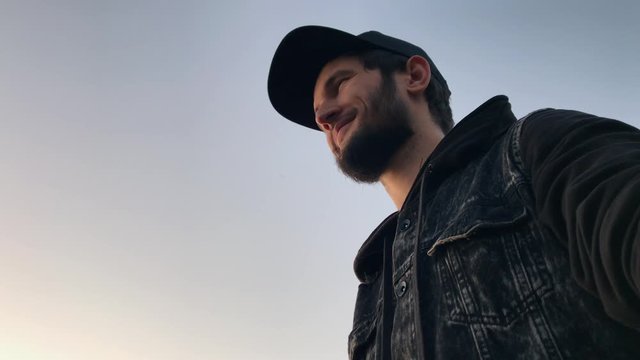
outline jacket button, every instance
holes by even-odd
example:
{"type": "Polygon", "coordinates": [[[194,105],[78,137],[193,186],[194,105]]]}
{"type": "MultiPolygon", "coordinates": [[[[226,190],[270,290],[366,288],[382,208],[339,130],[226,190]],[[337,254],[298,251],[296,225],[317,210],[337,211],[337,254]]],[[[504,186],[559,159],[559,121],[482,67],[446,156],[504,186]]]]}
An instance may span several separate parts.
{"type": "Polygon", "coordinates": [[[406,292],[407,288],[407,284],[406,281],[403,280],[398,283],[395,290],[396,294],[396,295],[398,298],[403,296],[406,292]]]}
{"type": "Polygon", "coordinates": [[[402,231],[406,231],[410,226],[411,224],[411,220],[409,219],[404,219],[401,224],[400,226],[400,230],[402,231]]]}

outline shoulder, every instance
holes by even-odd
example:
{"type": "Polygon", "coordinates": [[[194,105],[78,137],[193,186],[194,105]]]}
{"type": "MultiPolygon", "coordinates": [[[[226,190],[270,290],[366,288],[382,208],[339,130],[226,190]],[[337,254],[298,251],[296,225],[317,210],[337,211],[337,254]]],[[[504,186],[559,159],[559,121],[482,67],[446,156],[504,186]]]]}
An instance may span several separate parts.
{"type": "Polygon", "coordinates": [[[534,111],[522,118],[522,134],[523,140],[532,137],[554,138],[572,131],[578,131],[586,135],[595,130],[601,131],[605,130],[610,131],[639,131],[635,128],[620,121],[575,110],[557,109],[547,108],[534,111]]]}
{"type": "Polygon", "coordinates": [[[542,109],[531,113],[522,119],[520,138],[523,155],[525,162],[534,163],[542,157],[554,153],[560,153],[570,149],[580,148],[584,151],[594,148],[598,148],[629,137],[637,138],[640,133],[637,128],[620,121],[574,110],[554,109],[542,109]]]}

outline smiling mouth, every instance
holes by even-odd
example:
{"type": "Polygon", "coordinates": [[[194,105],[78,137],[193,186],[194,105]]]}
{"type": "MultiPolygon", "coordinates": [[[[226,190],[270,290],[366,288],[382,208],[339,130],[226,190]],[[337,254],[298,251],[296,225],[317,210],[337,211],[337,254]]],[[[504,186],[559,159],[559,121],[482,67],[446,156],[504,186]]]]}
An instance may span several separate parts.
{"type": "Polygon", "coordinates": [[[342,142],[344,138],[346,132],[350,126],[355,120],[355,112],[350,116],[346,117],[336,123],[334,129],[335,133],[334,137],[334,141],[339,147],[342,142]]]}

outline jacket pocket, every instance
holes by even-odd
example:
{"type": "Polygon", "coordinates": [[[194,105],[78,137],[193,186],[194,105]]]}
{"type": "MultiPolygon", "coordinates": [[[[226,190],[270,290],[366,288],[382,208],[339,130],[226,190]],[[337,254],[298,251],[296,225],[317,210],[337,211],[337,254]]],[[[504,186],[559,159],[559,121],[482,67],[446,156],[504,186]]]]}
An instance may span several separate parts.
{"type": "Polygon", "coordinates": [[[434,258],[449,322],[465,324],[480,324],[506,327],[529,312],[540,308],[541,299],[553,289],[549,271],[542,254],[540,240],[531,229],[530,219],[524,207],[500,205],[468,209],[476,213],[460,216],[435,242],[427,252],[434,258]]]}

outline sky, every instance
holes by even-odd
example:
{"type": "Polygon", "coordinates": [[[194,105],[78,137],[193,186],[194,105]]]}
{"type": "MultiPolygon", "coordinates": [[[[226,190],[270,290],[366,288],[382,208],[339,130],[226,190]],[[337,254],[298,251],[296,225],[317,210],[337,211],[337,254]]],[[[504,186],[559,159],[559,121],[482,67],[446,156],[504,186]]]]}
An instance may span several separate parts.
{"type": "Polygon", "coordinates": [[[508,94],[517,117],[546,106],[579,110],[640,126],[640,21],[640,1],[555,0],[337,1],[58,0],[0,0],[0,360],[201,360],[347,359],[347,341],[358,282],[352,270],[353,257],[369,233],[395,208],[380,185],[356,185],[339,172],[321,134],[286,121],[270,107],[265,83],[272,55],[283,36],[295,27],[312,24],[330,26],[354,33],[375,29],[417,44],[428,52],[452,88],[452,108],[456,122],[493,95],[508,94]]]}

